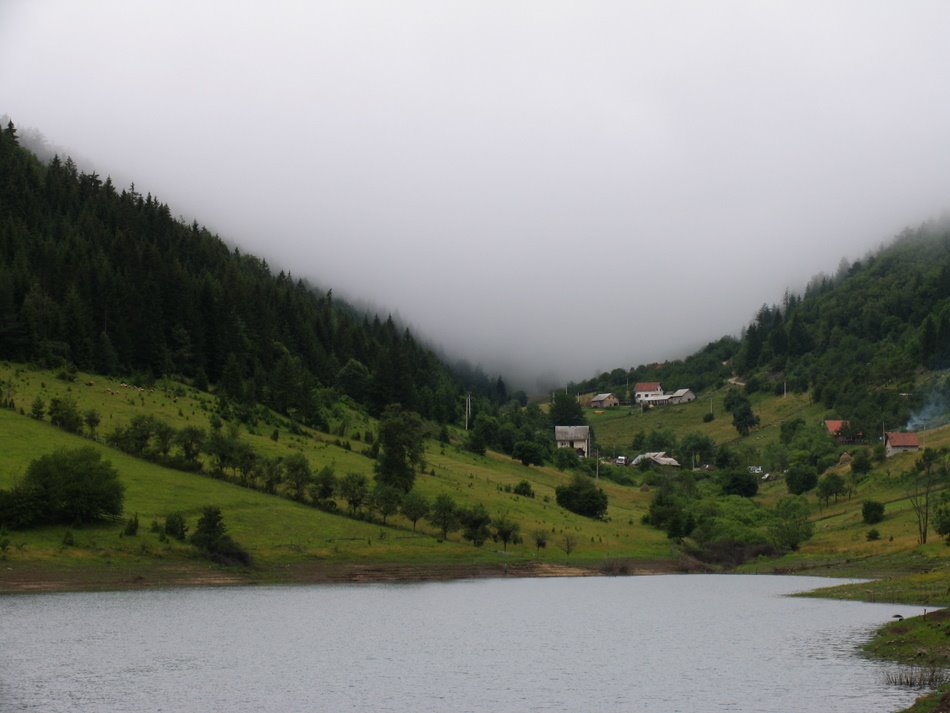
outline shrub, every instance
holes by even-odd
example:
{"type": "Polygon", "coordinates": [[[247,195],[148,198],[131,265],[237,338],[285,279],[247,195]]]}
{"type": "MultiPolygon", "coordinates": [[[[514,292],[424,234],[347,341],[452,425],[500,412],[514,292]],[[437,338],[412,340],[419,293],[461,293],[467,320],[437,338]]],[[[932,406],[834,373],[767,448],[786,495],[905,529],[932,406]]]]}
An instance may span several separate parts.
{"type": "Polygon", "coordinates": [[[220,564],[230,565],[234,564],[249,565],[251,561],[250,554],[231,538],[227,535],[220,508],[213,506],[208,506],[203,509],[203,513],[197,524],[196,529],[190,540],[197,547],[205,552],[209,559],[220,564]]]}
{"type": "Polygon", "coordinates": [[[885,506],[883,503],[869,500],[864,502],[862,508],[862,515],[864,523],[869,524],[875,524],[881,522],[884,518],[885,506]]]}
{"type": "Polygon", "coordinates": [[[814,488],[818,483],[818,475],[815,468],[805,463],[794,463],[790,467],[786,476],[786,483],[789,493],[796,495],[800,495],[814,488]]]}
{"type": "Polygon", "coordinates": [[[165,517],[164,533],[180,541],[185,539],[188,527],[184,517],[181,512],[173,512],[165,517]]]}
{"type": "Polygon", "coordinates": [[[721,491],[723,495],[736,495],[744,497],[752,497],[756,495],[758,491],[759,481],[756,475],[748,471],[734,470],[723,475],[721,479],[721,491]]]}
{"type": "Polygon", "coordinates": [[[554,465],[558,470],[563,471],[567,469],[578,468],[580,461],[579,456],[573,448],[559,448],[554,453],[552,458],[554,465]]]}
{"type": "Polygon", "coordinates": [[[521,480],[514,488],[513,492],[518,495],[531,498],[535,498],[535,493],[530,483],[526,480],[521,480]]]}
{"type": "Polygon", "coordinates": [[[607,514],[608,499],[603,490],[597,487],[592,479],[586,476],[578,474],[572,479],[571,485],[558,486],[555,491],[557,504],[572,512],[592,518],[601,519],[607,514]]]}
{"type": "Polygon", "coordinates": [[[865,538],[869,541],[875,541],[880,539],[880,532],[875,528],[871,528],[867,533],[865,538]]]}
{"type": "Polygon", "coordinates": [[[46,524],[81,524],[118,517],[122,511],[124,487],[119,481],[117,472],[110,462],[102,460],[99,452],[93,447],[87,446],[75,449],[61,449],[41,457],[31,462],[23,479],[11,491],[0,491],[0,522],[10,527],[20,528],[46,524]]]}
{"type": "Polygon", "coordinates": [[[139,525],[139,521],[136,513],[133,517],[128,519],[125,526],[123,530],[123,536],[136,536],[138,531],[139,525]]]}
{"type": "Polygon", "coordinates": [[[83,421],[80,413],[74,399],[70,397],[55,397],[50,400],[49,411],[50,420],[52,424],[72,433],[78,433],[81,429],[83,421]]]}

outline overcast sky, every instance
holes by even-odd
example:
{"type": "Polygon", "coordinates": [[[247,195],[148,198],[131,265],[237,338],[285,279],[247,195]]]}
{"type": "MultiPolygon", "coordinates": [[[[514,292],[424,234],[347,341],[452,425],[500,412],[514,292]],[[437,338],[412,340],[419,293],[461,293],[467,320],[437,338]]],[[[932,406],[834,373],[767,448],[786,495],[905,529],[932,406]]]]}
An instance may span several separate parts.
{"type": "Polygon", "coordinates": [[[90,167],[156,195],[186,220],[197,219],[229,242],[344,296],[370,300],[453,354],[532,383],[537,375],[577,381],[606,370],[676,357],[747,324],[761,304],[779,302],[786,288],[800,289],[816,271],[833,273],[842,257],[855,258],[950,207],[950,2],[730,2],[378,1],[251,2],[0,0],[0,111],[92,162],[90,167]]]}

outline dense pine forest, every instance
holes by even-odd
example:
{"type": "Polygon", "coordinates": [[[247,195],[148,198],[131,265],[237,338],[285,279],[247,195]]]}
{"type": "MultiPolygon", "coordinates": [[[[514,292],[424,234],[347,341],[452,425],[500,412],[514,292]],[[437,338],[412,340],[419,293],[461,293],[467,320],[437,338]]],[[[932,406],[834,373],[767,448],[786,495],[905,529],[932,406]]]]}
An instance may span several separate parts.
{"type": "Polygon", "coordinates": [[[746,392],[807,392],[827,409],[828,418],[848,419],[853,436],[903,428],[917,410],[929,404],[934,417],[944,416],[944,383],[940,371],[950,366],[950,225],[945,219],[904,231],[890,244],[851,264],[843,260],[835,274],[813,277],[802,295],[787,293],[781,305],[763,305],[738,339],[725,336],[686,359],[613,371],[577,385],[576,390],[623,391],[627,383],[655,380],[670,388],[688,387],[698,391],[734,378],[746,383],[746,392]]]}
{"type": "Polygon", "coordinates": [[[139,382],[165,375],[180,377],[204,389],[210,384],[235,403],[262,403],[311,425],[320,425],[325,404],[345,394],[377,416],[387,404],[397,403],[439,423],[457,421],[461,416],[463,390],[474,389],[495,402],[508,399],[503,381],[487,379],[478,369],[451,369],[392,319],[366,315],[282,271],[275,275],[264,261],[231,248],[205,228],[174,219],[168,206],[149,194],[142,197],[133,187],[120,190],[94,173],[82,173],[70,159],[54,158],[46,166],[19,144],[15,126],[11,122],[0,133],[0,358],[123,376],[139,382]]]}

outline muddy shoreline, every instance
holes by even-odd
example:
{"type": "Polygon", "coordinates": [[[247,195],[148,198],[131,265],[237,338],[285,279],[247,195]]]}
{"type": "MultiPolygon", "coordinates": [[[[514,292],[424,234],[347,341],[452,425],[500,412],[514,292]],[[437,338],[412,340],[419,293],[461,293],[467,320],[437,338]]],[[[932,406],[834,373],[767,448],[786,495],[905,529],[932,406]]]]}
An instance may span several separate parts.
{"type": "Polygon", "coordinates": [[[534,561],[487,564],[447,564],[416,565],[393,563],[352,563],[304,562],[258,565],[247,568],[225,567],[198,561],[154,564],[146,567],[65,567],[48,564],[5,562],[0,565],[0,594],[17,594],[92,591],[121,591],[173,587],[280,585],[309,584],[404,583],[510,577],[555,577],[628,576],[679,573],[699,570],[685,566],[681,561],[644,561],[623,559],[578,564],[534,561]]]}

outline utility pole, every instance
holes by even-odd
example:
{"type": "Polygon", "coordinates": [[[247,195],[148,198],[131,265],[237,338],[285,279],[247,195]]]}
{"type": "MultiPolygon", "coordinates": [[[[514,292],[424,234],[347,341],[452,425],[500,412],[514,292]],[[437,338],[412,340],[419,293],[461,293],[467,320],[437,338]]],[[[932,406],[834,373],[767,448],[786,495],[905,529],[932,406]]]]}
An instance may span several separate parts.
{"type": "Polygon", "coordinates": [[[471,392],[466,393],[465,419],[465,429],[467,432],[469,425],[469,421],[471,413],[471,392]]]}

